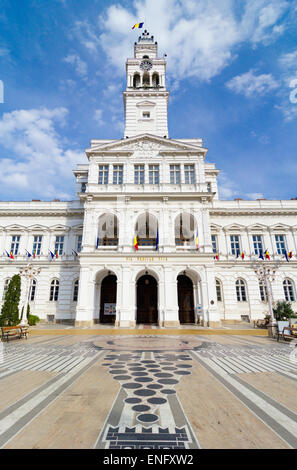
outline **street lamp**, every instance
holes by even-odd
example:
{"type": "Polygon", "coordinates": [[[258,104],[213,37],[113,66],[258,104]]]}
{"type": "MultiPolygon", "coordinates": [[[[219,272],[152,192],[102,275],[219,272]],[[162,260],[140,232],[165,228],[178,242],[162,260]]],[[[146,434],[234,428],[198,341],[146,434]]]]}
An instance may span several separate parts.
{"type": "Polygon", "coordinates": [[[259,281],[263,283],[266,289],[266,292],[269,310],[270,315],[271,319],[271,324],[274,325],[275,323],[275,319],[274,317],[272,303],[273,303],[272,284],[273,281],[274,283],[276,270],[278,268],[278,264],[272,265],[263,265],[263,264],[260,266],[256,264],[254,265],[253,266],[254,270],[259,280],[259,281]]]}
{"type": "Polygon", "coordinates": [[[24,278],[25,282],[25,298],[24,309],[22,318],[21,323],[21,325],[26,325],[27,323],[27,308],[29,301],[30,289],[32,280],[37,277],[41,270],[39,267],[35,267],[33,266],[29,263],[25,268],[21,268],[20,271],[20,276],[24,278]]]}

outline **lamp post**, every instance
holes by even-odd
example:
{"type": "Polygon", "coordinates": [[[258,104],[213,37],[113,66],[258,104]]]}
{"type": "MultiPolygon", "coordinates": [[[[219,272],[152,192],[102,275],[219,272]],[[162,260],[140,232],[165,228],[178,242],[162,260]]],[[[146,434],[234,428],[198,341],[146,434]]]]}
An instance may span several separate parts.
{"type": "Polygon", "coordinates": [[[275,324],[275,320],[273,312],[273,308],[272,304],[273,302],[272,287],[271,285],[273,281],[274,283],[276,270],[278,267],[277,263],[274,265],[264,265],[258,266],[260,265],[254,265],[253,267],[256,274],[259,280],[259,281],[263,282],[266,289],[267,300],[271,319],[271,323],[272,327],[275,324]]]}
{"type": "Polygon", "coordinates": [[[21,268],[20,271],[20,275],[25,281],[25,298],[24,309],[22,318],[21,323],[21,325],[26,325],[27,323],[27,308],[29,301],[30,288],[32,280],[37,277],[41,270],[39,267],[35,267],[33,266],[29,263],[25,268],[21,268]]]}

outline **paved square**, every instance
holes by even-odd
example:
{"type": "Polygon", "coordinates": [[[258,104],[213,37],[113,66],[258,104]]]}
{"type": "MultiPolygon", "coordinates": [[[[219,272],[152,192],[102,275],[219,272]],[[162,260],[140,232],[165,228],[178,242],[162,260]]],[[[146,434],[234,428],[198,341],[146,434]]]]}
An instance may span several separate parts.
{"type": "Polygon", "coordinates": [[[112,449],[127,448],[173,449],[222,448],[297,448],[297,354],[290,343],[277,343],[267,337],[242,335],[216,335],[182,334],[173,336],[155,334],[115,335],[106,330],[104,335],[41,334],[38,330],[28,340],[14,341],[3,345],[3,362],[0,368],[0,447],[5,448],[108,448],[112,449]]]}

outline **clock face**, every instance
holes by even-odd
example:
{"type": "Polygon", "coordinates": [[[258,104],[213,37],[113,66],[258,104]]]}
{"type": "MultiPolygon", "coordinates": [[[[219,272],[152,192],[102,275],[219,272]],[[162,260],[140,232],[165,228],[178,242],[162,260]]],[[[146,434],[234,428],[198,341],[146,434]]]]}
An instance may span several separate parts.
{"type": "Polygon", "coordinates": [[[140,65],[140,67],[142,70],[146,70],[147,71],[151,69],[152,67],[152,63],[148,60],[143,60],[140,65]]]}

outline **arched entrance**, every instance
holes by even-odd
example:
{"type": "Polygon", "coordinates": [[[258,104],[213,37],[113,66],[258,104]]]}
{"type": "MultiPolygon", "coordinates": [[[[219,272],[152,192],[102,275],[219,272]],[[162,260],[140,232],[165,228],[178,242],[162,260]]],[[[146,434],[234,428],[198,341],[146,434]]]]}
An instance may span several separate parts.
{"type": "Polygon", "coordinates": [[[152,276],[147,274],[140,277],[137,282],[137,323],[158,323],[158,287],[156,279],[152,276]]]}
{"type": "Polygon", "coordinates": [[[195,323],[194,307],[193,286],[192,280],[188,276],[184,275],[179,275],[177,279],[178,287],[178,297],[179,315],[179,319],[180,323],[195,323]]]}
{"type": "Polygon", "coordinates": [[[114,274],[110,274],[105,277],[102,281],[101,285],[100,308],[100,323],[110,323],[114,324],[116,315],[115,314],[116,301],[117,289],[117,278],[114,274]]]}

